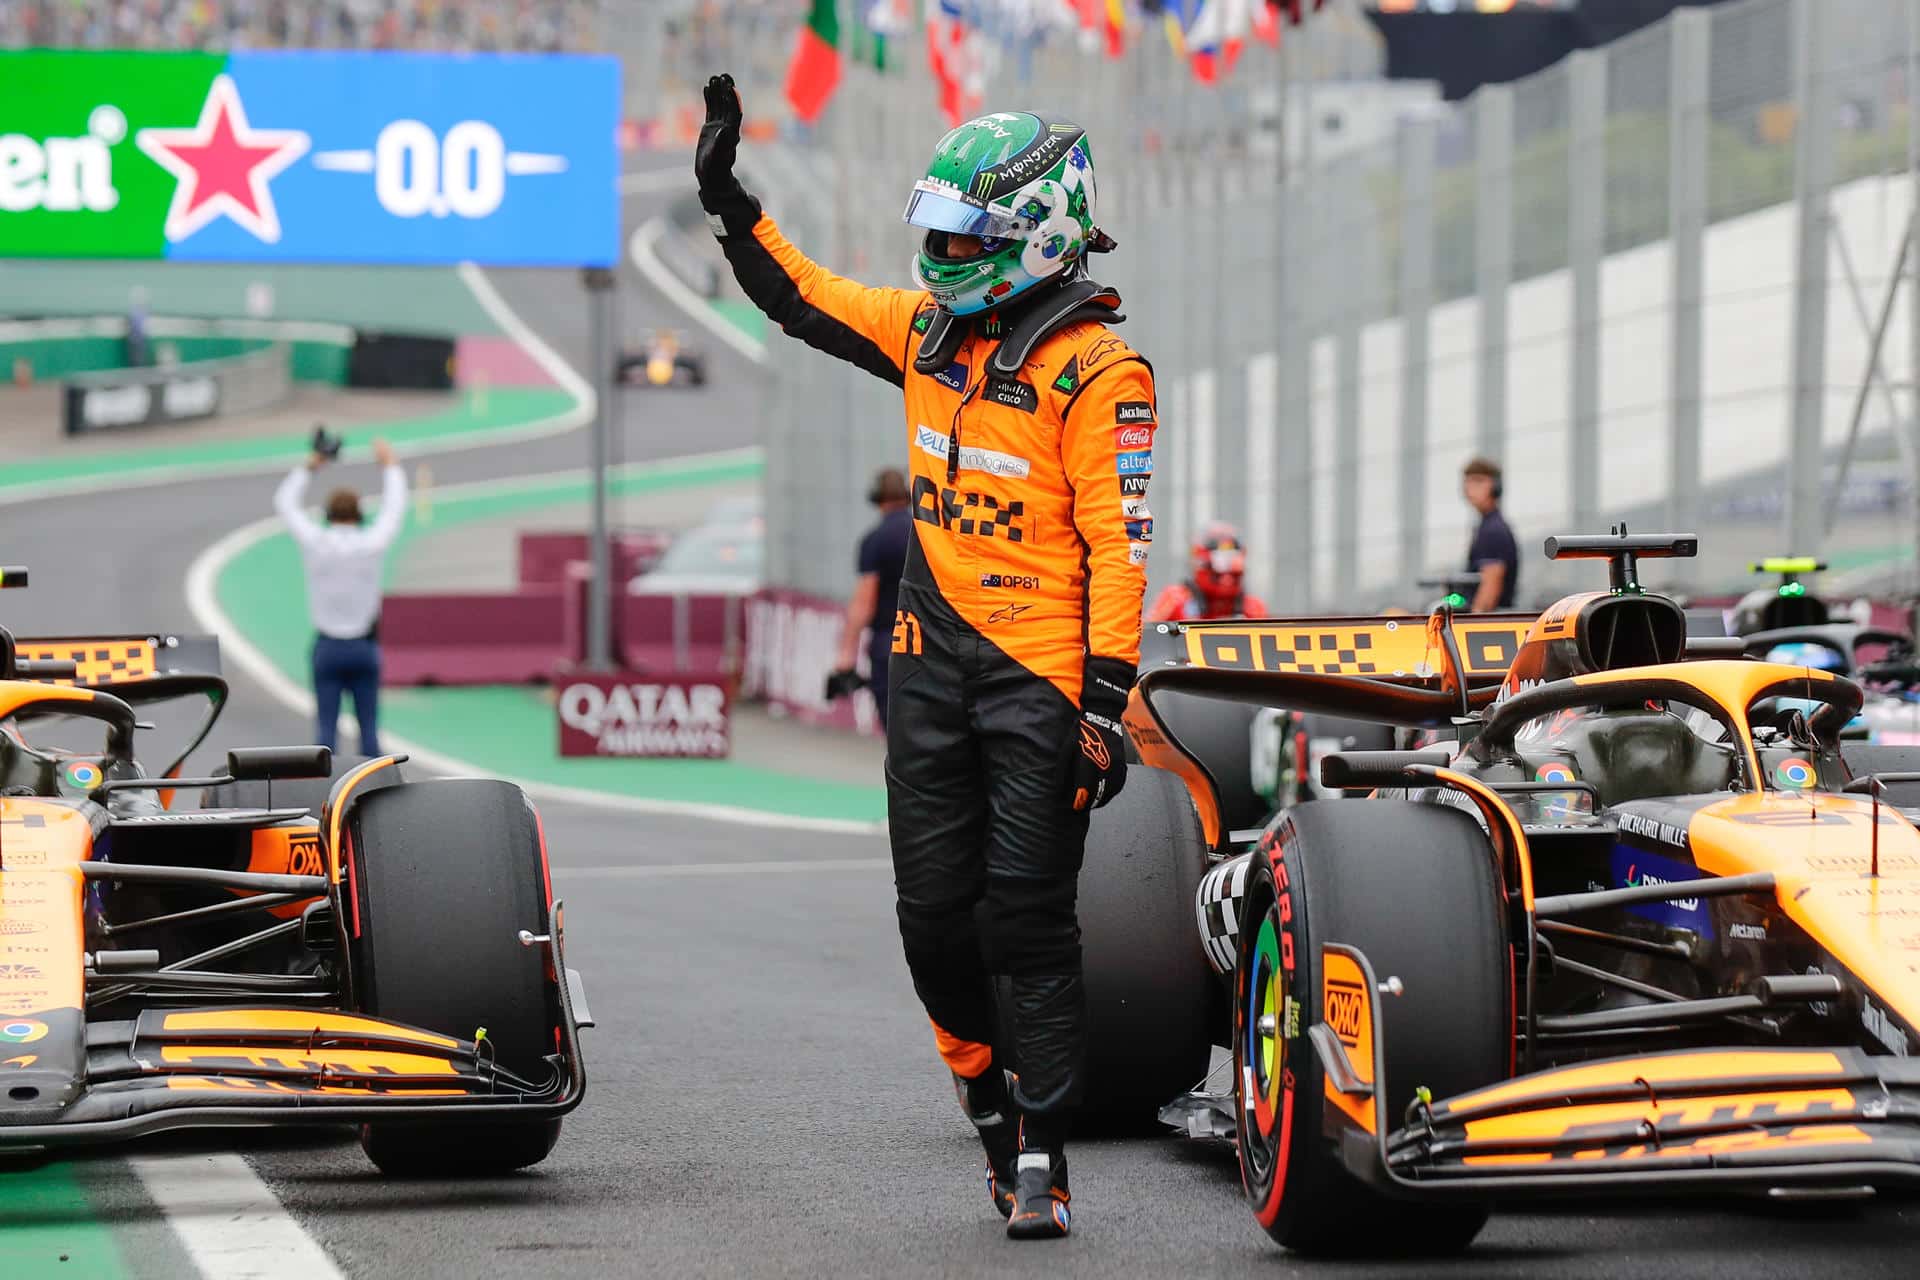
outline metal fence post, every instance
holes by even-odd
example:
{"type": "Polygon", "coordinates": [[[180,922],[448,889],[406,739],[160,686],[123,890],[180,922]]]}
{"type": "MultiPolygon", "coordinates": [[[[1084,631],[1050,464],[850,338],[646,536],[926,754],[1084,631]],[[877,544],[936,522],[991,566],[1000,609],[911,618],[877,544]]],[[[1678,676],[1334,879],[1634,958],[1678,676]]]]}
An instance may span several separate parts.
{"type": "MultiPolygon", "coordinates": [[[[1359,554],[1360,460],[1362,352],[1361,343],[1362,298],[1372,299],[1372,277],[1364,291],[1328,289],[1326,295],[1334,312],[1335,347],[1334,464],[1332,492],[1326,498],[1333,503],[1332,537],[1335,565],[1357,566],[1359,554]]],[[[1343,170],[1330,188],[1336,220],[1328,230],[1329,243],[1362,227],[1369,212],[1359,169],[1343,170]]],[[[1339,585],[1342,592],[1351,590],[1352,580],[1339,585]]]]}
{"type": "Polygon", "coordinates": [[[1508,410],[1509,298],[1514,253],[1513,216],[1514,112],[1513,90],[1505,85],[1488,85],[1475,93],[1476,133],[1476,288],[1479,299],[1479,334],[1477,416],[1478,450],[1496,460],[1505,456],[1508,410]]]}
{"type": "Polygon", "coordinates": [[[1676,532],[1693,530],[1698,525],[1701,481],[1704,238],[1708,209],[1708,153],[1711,16],[1703,11],[1688,9],[1674,12],[1670,56],[1669,129],[1669,217],[1671,305],[1668,528],[1676,532]]]}
{"type": "Polygon", "coordinates": [[[1251,354],[1246,365],[1248,452],[1246,474],[1246,534],[1249,545],[1264,550],[1249,560],[1248,589],[1270,602],[1275,596],[1276,577],[1273,566],[1282,558],[1277,521],[1279,478],[1276,467],[1277,444],[1281,435],[1279,409],[1279,359],[1273,352],[1251,354]]]}
{"type": "Polygon", "coordinates": [[[1823,492],[1823,434],[1827,337],[1829,204],[1832,170],[1830,150],[1833,90],[1827,79],[1829,0],[1794,0],[1794,94],[1797,113],[1794,192],[1797,218],[1797,255],[1792,329],[1793,361],[1787,501],[1787,548],[1796,554],[1812,554],[1820,548],[1823,492]]]}
{"type": "Polygon", "coordinates": [[[582,274],[589,301],[592,361],[590,368],[596,402],[591,427],[591,523],[589,557],[591,577],[589,586],[585,663],[591,671],[606,671],[612,668],[611,564],[607,504],[609,438],[614,428],[615,397],[613,393],[615,276],[611,270],[591,267],[582,274]]]}
{"type": "MultiPolygon", "coordinates": [[[[1916,105],[1920,105],[1920,0],[1908,0],[1907,7],[1905,66],[1905,86],[1911,122],[1916,105]]],[[[1908,259],[1912,277],[1907,283],[1910,313],[1909,330],[1911,353],[1909,380],[1915,389],[1913,403],[1920,404],[1920,252],[1909,252],[1908,259]]],[[[1914,215],[1906,231],[1909,236],[1920,240],[1920,131],[1910,124],[1907,130],[1906,158],[1913,183],[1910,209],[1914,215]]],[[[1912,476],[1914,521],[1910,534],[1917,560],[1920,561],[1920,470],[1912,476]]],[[[1894,430],[1910,432],[1916,447],[1909,451],[1911,456],[1920,459],[1920,413],[1913,413],[1906,424],[1895,423],[1894,430]]],[[[1915,578],[1915,585],[1920,587],[1920,578],[1915,578]]]]}
{"type": "Polygon", "coordinates": [[[1280,601],[1273,607],[1289,612],[1309,607],[1312,585],[1314,523],[1311,358],[1311,338],[1306,321],[1304,250],[1308,246],[1305,213],[1310,197],[1310,179],[1304,179],[1278,192],[1283,240],[1278,258],[1279,338],[1281,429],[1278,443],[1279,475],[1291,479],[1288,500],[1279,505],[1280,539],[1275,548],[1286,548],[1275,590],[1280,601]]]}
{"type": "Polygon", "coordinates": [[[1572,289],[1572,333],[1568,455],[1569,473],[1568,497],[1573,529],[1595,531],[1600,523],[1601,265],[1605,253],[1607,65],[1605,53],[1581,49],[1569,59],[1569,118],[1570,122],[1568,251],[1572,289]]]}
{"type": "Polygon", "coordinates": [[[1401,331],[1400,439],[1399,443],[1400,577],[1408,583],[1418,577],[1425,561],[1426,487],[1430,383],[1430,318],[1434,289],[1434,188],[1437,130],[1434,120],[1409,119],[1400,125],[1402,191],[1399,288],[1401,331]]]}

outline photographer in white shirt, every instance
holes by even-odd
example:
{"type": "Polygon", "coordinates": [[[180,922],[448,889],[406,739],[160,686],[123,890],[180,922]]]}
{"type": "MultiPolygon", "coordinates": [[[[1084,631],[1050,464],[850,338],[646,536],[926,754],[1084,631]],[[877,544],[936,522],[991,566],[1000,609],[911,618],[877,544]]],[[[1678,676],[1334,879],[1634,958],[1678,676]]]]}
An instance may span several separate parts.
{"type": "Polygon", "coordinates": [[[306,574],[310,615],[316,634],[311,658],[319,743],[334,749],[342,692],[351,694],[359,726],[361,753],[367,756],[380,755],[377,726],[381,659],[378,629],[385,555],[404,523],[407,500],[406,478],[386,440],[377,440],[372,447],[384,477],[378,513],[370,524],[363,519],[359,494],[348,488],[334,489],[326,499],[324,524],[302,507],[312,474],[331,459],[318,447],[306,462],[290,471],[275,493],[274,505],[299,547],[306,574]]]}

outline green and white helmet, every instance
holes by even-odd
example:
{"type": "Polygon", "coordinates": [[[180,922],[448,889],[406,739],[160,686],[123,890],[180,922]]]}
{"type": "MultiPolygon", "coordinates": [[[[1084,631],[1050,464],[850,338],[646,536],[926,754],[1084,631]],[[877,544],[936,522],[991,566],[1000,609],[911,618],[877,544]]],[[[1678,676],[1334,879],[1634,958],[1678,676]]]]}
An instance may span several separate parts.
{"type": "Polygon", "coordinates": [[[961,316],[996,308],[1077,263],[1100,237],[1093,222],[1096,194],[1090,146],[1080,125],[1024,113],[996,113],[971,120],[950,131],[937,146],[925,178],[915,184],[903,220],[928,231],[914,260],[914,277],[942,309],[961,316]],[[948,234],[975,235],[985,242],[983,253],[958,260],[946,254],[948,234]]]}

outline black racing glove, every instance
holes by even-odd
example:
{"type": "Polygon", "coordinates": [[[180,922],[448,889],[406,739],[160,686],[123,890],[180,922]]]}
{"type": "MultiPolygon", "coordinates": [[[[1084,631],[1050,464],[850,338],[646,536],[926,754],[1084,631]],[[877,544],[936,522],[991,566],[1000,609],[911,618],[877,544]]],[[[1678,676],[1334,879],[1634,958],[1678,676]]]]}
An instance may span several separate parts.
{"type": "Polygon", "coordinates": [[[851,668],[843,668],[831,672],[826,678],[824,692],[826,701],[831,702],[841,698],[850,696],[858,690],[867,686],[868,681],[851,668]]]}
{"type": "Polygon", "coordinates": [[[1136,674],[1136,666],[1115,659],[1090,656],[1084,662],[1080,718],[1077,726],[1068,798],[1071,809],[1078,811],[1092,810],[1112,800],[1123,789],[1127,775],[1124,735],[1121,721],[1136,674]]]}
{"type": "Polygon", "coordinates": [[[762,213],[759,201],[742,187],[733,171],[744,113],[732,75],[723,73],[710,78],[704,90],[706,117],[697,142],[694,166],[700,200],[717,237],[724,239],[730,236],[749,236],[762,213]]]}

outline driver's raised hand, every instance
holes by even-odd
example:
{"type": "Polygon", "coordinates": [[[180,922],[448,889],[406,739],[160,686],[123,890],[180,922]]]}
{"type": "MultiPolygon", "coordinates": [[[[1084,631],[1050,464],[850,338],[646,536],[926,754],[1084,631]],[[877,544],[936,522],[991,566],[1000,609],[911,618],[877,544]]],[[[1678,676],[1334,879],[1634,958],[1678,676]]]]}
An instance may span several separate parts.
{"type": "Polygon", "coordinates": [[[732,235],[749,235],[761,212],[759,202],[741,186],[733,171],[744,111],[732,75],[724,73],[711,77],[704,88],[706,118],[699,135],[694,164],[700,200],[717,235],[723,239],[732,235]]]}

